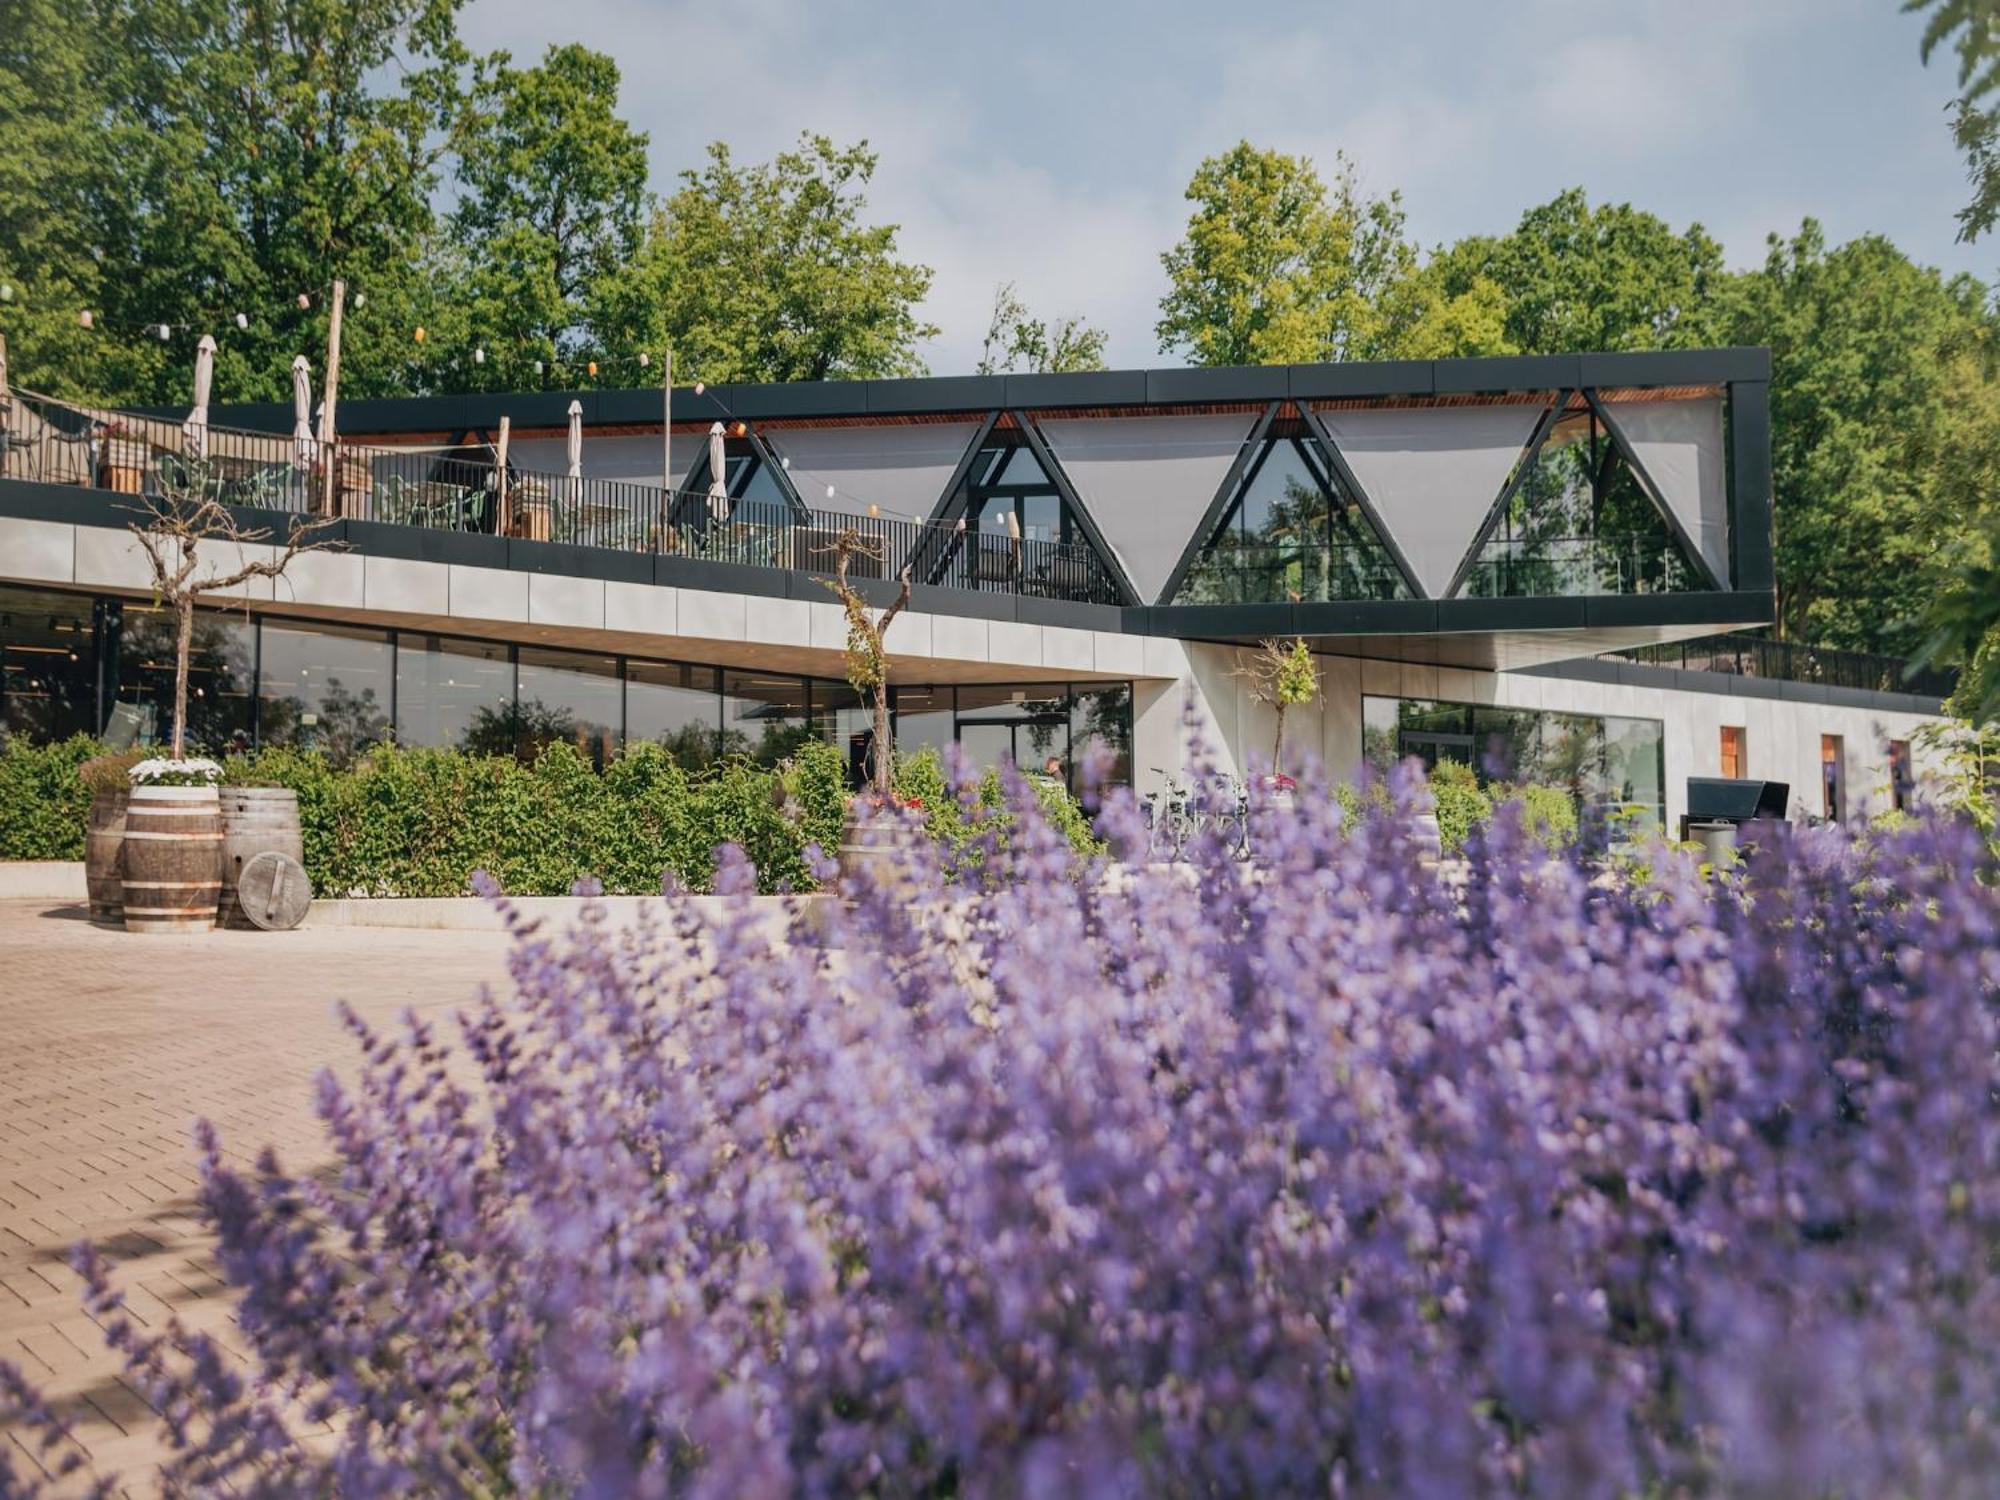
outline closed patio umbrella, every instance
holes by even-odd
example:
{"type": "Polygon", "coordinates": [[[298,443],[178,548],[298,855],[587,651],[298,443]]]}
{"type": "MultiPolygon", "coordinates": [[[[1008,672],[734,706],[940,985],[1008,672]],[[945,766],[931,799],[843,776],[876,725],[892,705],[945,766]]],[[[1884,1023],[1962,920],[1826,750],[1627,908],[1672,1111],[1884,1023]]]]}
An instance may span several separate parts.
{"type": "Polygon", "coordinates": [[[580,503],[582,475],[582,408],[579,400],[572,400],[567,409],[568,423],[566,454],[569,498],[573,507],[580,503]]]}
{"type": "Polygon", "coordinates": [[[183,436],[189,456],[198,461],[206,457],[210,400],[216,344],[212,336],[204,335],[197,345],[194,381],[193,406],[182,427],[183,436]]]}
{"type": "Polygon", "coordinates": [[[292,363],[294,410],[295,418],[293,464],[302,471],[311,469],[316,452],[310,419],[311,397],[309,360],[303,355],[297,355],[292,363]]]}
{"type": "Polygon", "coordinates": [[[709,481],[707,502],[710,513],[717,520],[726,519],[730,513],[726,482],[725,426],[718,420],[712,424],[708,436],[709,481]]]}

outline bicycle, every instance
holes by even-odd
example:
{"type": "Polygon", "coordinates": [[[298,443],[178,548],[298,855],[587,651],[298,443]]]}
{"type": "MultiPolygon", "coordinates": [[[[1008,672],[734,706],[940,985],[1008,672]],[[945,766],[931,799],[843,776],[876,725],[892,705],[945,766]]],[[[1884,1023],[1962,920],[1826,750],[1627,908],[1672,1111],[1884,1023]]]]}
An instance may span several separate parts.
{"type": "Polygon", "coordinates": [[[1148,835],[1148,858],[1156,858],[1164,850],[1167,862],[1178,862],[1196,827],[1188,793],[1177,778],[1155,766],[1153,771],[1165,779],[1166,791],[1163,805],[1160,793],[1150,792],[1145,795],[1143,809],[1148,835]]]}

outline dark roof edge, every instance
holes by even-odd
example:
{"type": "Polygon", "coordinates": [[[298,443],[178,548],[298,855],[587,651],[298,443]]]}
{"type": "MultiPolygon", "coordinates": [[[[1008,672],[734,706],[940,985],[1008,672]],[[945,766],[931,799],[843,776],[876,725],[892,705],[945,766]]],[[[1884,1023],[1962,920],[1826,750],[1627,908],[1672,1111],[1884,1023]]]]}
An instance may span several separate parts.
{"type": "MultiPolygon", "coordinates": [[[[1709,349],[1460,359],[1108,371],[1072,374],[965,376],[710,386],[698,397],[691,386],[673,391],[674,420],[704,422],[733,416],[749,419],[974,414],[1009,408],[1092,408],[1472,393],[1585,386],[1702,385],[1769,381],[1772,360],[1764,346],[1709,349]]],[[[561,427],[572,399],[581,403],[586,427],[655,424],[660,418],[661,392],[655,388],[349,399],[340,405],[340,427],[349,434],[494,431],[503,412],[519,427],[561,427]]],[[[293,419],[289,402],[221,404],[211,418],[217,425],[289,433],[293,419]]],[[[147,408],[148,413],[178,419],[186,408],[147,408]]]]}

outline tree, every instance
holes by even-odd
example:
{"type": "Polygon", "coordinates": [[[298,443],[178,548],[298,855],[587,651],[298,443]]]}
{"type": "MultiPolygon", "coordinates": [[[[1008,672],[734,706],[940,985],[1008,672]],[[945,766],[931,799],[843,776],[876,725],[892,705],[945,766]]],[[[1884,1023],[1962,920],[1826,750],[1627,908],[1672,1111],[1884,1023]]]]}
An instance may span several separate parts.
{"type": "Polygon", "coordinates": [[[1398,290],[1401,299],[1418,310],[1400,314],[1400,322],[1425,331],[1434,343],[1439,324],[1502,311],[1498,338],[1483,324],[1474,341],[1490,345],[1462,352],[1556,353],[1701,347],[1718,341],[1715,300],[1726,278],[1721,247],[1697,223],[1678,233],[1662,219],[1626,204],[1592,205],[1579,187],[1525,212],[1515,230],[1502,237],[1472,236],[1438,252],[1419,275],[1398,290]]]}
{"type": "Polygon", "coordinates": [[[346,324],[347,384],[354,395],[401,388],[376,372],[399,377],[410,325],[403,315],[423,284],[441,163],[459,147],[473,114],[466,53],[454,31],[459,0],[267,0],[90,0],[69,18],[47,0],[22,0],[41,12],[0,39],[0,97],[27,105],[29,153],[9,121],[0,189],[0,257],[26,268],[24,301],[62,340],[39,334],[16,357],[17,372],[38,379],[46,361],[56,384],[108,400],[184,400],[193,343],[204,332],[220,339],[215,386],[230,399],[284,397],[290,357],[324,338],[323,289],[343,275],[365,299],[346,324]],[[96,332],[79,333],[77,311],[94,312],[96,332]]]}
{"type": "Polygon", "coordinates": [[[1332,198],[1310,160],[1240,143],[1199,165],[1184,195],[1194,206],[1183,238],[1161,258],[1170,282],[1155,330],[1162,347],[1205,365],[1277,363],[1370,357],[1378,350],[1383,329],[1383,292],[1414,269],[1415,252],[1404,238],[1400,197],[1364,198],[1348,159],[1338,156],[1332,198]]]}
{"type": "Polygon", "coordinates": [[[1950,279],[1916,264],[1885,239],[1869,235],[1828,250],[1819,224],[1809,219],[1789,242],[1773,241],[1764,269],[1733,280],[1719,308],[1722,339],[1770,346],[1774,493],[1780,633],[1789,639],[1908,655],[1923,639],[1922,609],[1941,581],[1950,539],[1964,534],[1978,502],[1975,485],[1954,484],[1953,474],[2000,439],[2000,406],[1975,348],[1992,326],[1983,287],[1967,276],[1950,279]]]}
{"type": "Polygon", "coordinates": [[[1253,700],[1274,709],[1275,723],[1272,764],[1273,778],[1283,780],[1282,760],[1284,723],[1289,707],[1309,705],[1319,697],[1317,666],[1306,641],[1302,637],[1287,643],[1274,639],[1261,640],[1254,652],[1236,668],[1234,674],[1247,680],[1253,700]]]}
{"type": "Polygon", "coordinates": [[[268,529],[243,527],[210,492],[202,475],[189,485],[166,485],[161,494],[142,500],[143,520],[128,526],[137,538],[153,573],[155,602],[172,613],[175,627],[175,673],[170,758],[183,759],[186,745],[189,663],[197,601],[232,591],[253,577],[278,579],[301,552],[326,550],[343,544],[319,535],[333,522],[294,519],[285,542],[271,560],[245,559],[244,548],[269,543],[273,535],[268,529]],[[221,564],[204,568],[198,551],[207,543],[216,543],[227,555],[221,564]]]}
{"type": "Polygon", "coordinates": [[[1970,242],[1991,229],[2000,216],[2000,104],[1988,103],[2000,85],[2000,5],[1993,0],[1903,0],[1904,12],[1931,11],[1920,44],[1920,57],[1927,66],[1936,48],[1948,41],[1958,56],[1957,83],[1961,93],[1953,105],[1951,125],[1954,142],[1966,156],[1968,177],[1974,193],[1971,200],[1958,214],[1960,240],[1970,242]]]}
{"type": "Polygon", "coordinates": [[[1013,282],[996,287],[993,306],[976,373],[986,375],[1024,370],[1034,373],[1062,373],[1103,370],[1107,334],[1074,316],[1064,316],[1051,324],[1031,317],[1013,282]]]}
{"type": "Polygon", "coordinates": [[[873,723],[870,765],[873,793],[878,803],[887,803],[893,795],[893,756],[888,693],[889,665],[883,639],[894,620],[908,605],[912,596],[912,575],[908,565],[902,569],[898,595],[887,608],[873,614],[848,579],[851,562],[856,555],[881,557],[881,549],[866,542],[854,528],[848,527],[836,538],[834,579],[825,585],[841,601],[848,627],[845,661],[847,682],[870,703],[873,723]]]}
{"type": "Polygon", "coordinates": [[[898,226],[866,224],[866,191],[878,159],[864,142],[843,149],[824,136],[808,135],[769,164],[739,167],[723,143],[711,144],[706,168],[681,174],[681,187],[661,208],[637,257],[595,300],[592,322],[606,348],[673,348],[680,372],[709,381],[797,381],[922,374],[917,344],[939,331],[915,313],[932,283],[931,269],[897,258],[898,226]]]}
{"type": "Polygon", "coordinates": [[[647,180],[647,137],[617,116],[619,72],[612,58],[574,44],[551,47],[536,68],[512,69],[503,53],[483,70],[478,92],[482,123],[464,142],[457,175],[462,197],[450,224],[466,262],[460,272],[471,336],[488,357],[464,373],[473,388],[516,389],[536,384],[532,362],[581,357],[589,340],[584,325],[592,295],[635,254],[642,239],[647,180]]]}

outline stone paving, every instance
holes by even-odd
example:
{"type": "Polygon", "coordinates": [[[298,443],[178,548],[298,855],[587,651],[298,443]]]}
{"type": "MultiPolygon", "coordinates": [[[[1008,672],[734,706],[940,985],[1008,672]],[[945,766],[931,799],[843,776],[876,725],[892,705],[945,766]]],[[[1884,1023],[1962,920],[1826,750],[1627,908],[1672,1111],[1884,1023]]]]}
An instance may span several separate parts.
{"type": "MultiPolygon", "coordinates": [[[[355,1053],[332,1008],[342,998],[377,1025],[412,1005],[422,1014],[447,1010],[504,975],[504,933],[336,929],[147,938],[91,927],[78,907],[0,900],[0,1356],[20,1366],[74,1420],[77,1441],[95,1466],[123,1474],[132,1495],[151,1493],[150,1468],[161,1452],[148,1406],[126,1383],[80,1300],[68,1248],[88,1237],[113,1257],[134,1318],[154,1324],[170,1310],[190,1326],[233,1340],[230,1316],[191,1197],[197,1183],[190,1125],[199,1116],[216,1123],[230,1155],[247,1165],[269,1143],[289,1170],[310,1167],[328,1157],[311,1112],[310,1077],[325,1063],[347,1072],[355,1053]]],[[[16,1470],[37,1468],[15,1435],[0,1433],[16,1470]]]]}

